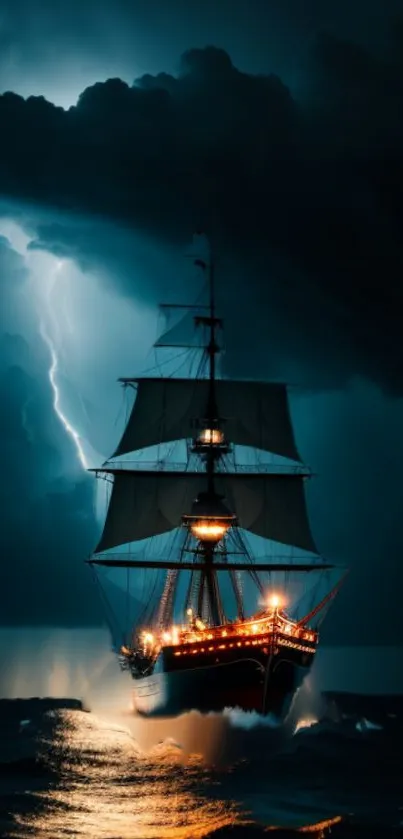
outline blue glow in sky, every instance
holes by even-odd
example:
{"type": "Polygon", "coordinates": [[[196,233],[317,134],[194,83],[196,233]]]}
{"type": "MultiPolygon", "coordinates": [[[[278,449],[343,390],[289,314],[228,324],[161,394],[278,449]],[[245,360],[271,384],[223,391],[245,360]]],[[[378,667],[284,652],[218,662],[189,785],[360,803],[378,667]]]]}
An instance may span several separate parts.
{"type": "Polygon", "coordinates": [[[14,248],[24,259],[29,278],[25,293],[26,307],[34,305],[37,315],[39,332],[47,349],[49,357],[48,375],[53,394],[53,407],[66,433],[73,441],[79,463],[83,469],[98,465],[105,459],[110,451],[97,448],[96,439],[100,425],[110,441],[111,450],[115,442],[113,437],[124,421],[122,414],[122,390],[115,380],[128,369],[128,359],[132,359],[132,372],[139,372],[138,366],[146,357],[149,350],[150,336],[155,333],[156,311],[108,292],[102,282],[91,272],[82,272],[72,261],[61,259],[48,252],[29,248],[31,239],[17,223],[10,219],[1,219],[0,234],[6,236],[14,248]],[[116,419],[120,411],[120,424],[116,427],[116,419]]]}

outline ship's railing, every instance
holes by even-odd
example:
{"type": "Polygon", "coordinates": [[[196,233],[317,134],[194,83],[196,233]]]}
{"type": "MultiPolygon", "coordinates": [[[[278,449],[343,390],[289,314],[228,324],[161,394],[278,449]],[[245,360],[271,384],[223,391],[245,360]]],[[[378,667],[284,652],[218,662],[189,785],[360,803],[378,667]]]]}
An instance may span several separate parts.
{"type": "Polygon", "coordinates": [[[225,639],[235,639],[249,637],[254,637],[268,633],[272,635],[282,633],[288,636],[302,640],[315,641],[317,635],[314,631],[299,627],[291,621],[278,616],[274,618],[268,618],[257,620],[250,624],[229,624],[224,628],[217,628],[207,627],[203,630],[195,631],[190,628],[180,631],[176,643],[183,644],[191,644],[206,641],[215,641],[225,639]]]}
{"type": "Polygon", "coordinates": [[[158,632],[154,632],[144,629],[139,637],[139,644],[144,654],[151,654],[164,647],[174,647],[182,650],[192,646],[202,644],[213,645],[213,648],[223,649],[228,646],[261,643],[267,643],[267,638],[272,639],[286,636],[283,645],[299,648],[304,641],[312,643],[317,642],[318,634],[314,631],[300,626],[276,610],[271,614],[267,614],[248,621],[230,623],[220,627],[210,627],[198,619],[188,625],[175,626],[158,632]]]}

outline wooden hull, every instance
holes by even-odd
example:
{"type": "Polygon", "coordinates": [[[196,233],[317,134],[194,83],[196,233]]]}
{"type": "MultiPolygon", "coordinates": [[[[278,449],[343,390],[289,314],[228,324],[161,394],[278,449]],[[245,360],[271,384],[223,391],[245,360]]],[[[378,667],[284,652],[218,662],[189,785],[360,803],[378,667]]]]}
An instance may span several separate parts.
{"type": "Polygon", "coordinates": [[[133,708],[137,713],[147,716],[174,716],[187,711],[196,710],[202,713],[219,712],[227,708],[238,708],[245,711],[253,711],[262,715],[272,714],[281,721],[286,716],[295,693],[312,664],[315,650],[307,654],[296,650],[279,650],[275,653],[263,655],[257,650],[236,651],[236,655],[207,662],[199,655],[196,660],[181,661],[180,666],[168,656],[162,656],[153,674],[135,681],[135,688],[133,692],[133,708]]]}

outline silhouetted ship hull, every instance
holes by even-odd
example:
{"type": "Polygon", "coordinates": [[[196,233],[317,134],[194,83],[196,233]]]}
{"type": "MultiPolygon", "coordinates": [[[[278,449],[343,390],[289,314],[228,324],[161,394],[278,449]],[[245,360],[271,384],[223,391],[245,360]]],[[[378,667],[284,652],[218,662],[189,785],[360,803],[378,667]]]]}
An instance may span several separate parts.
{"type": "Polygon", "coordinates": [[[202,655],[192,661],[192,667],[181,670],[170,668],[167,660],[165,672],[154,674],[138,681],[133,692],[133,709],[143,716],[174,716],[193,710],[203,713],[220,712],[226,709],[238,709],[263,715],[271,715],[281,721],[287,715],[293,698],[311,665],[314,655],[313,650],[308,654],[295,651],[287,655],[280,654],[271,659],[267,654],[258,656],[251,653],[222,655],[221,659],[210,664],[207,657],[202,655]]]}
{"type": "Polygon", "coordinates": [[[141,676],[141,666],[147,667],[147,660],[140,661],[135,653],[124,658],[136,681],[133,697],[133,708],[144,716],[170,716],[193,710],[205,713],[231,708],[255,712],[263,715],[270,714],[281,720],[288,712],[292,699],[313,661],[318,639],[317,633],[302,627],[288,618],[275,604],[266,613],[257,615],[254,619],[213,628],[205,627],[184,629],[176,644],[164,646],[154,666],[153,673],[148,676],[141,676]]]}
{"type": "MultiPolygon", "coordinates": [[[[288,405],[288,392],[285,384],[221,379],[217,377],[218,334],[223,323],[215,314],[213,268],[204,237],[196,237],[195,247],[203,246],[206,256],[193,259],[208,277],[209,303],[195,307],[194,321],[206,340],[199,349],[198,378],[155,377],[122,379],[123,384],[136,390],[136,398],[125,430],[113,457],[98,470],[113,486],[103,533],[90,564],[98,569],[126,569],[128,608],[130,604],[130,572],[150,575],[158,573],[148,597],[143,594],[142,611],[126,630],[117,648],[121,667],[134,677],[133,706],[142,716],[174,715],[193,710],[205,713],[235,708],[283,719],[298,688],[312,663],[318,643],[318,626],[340,584],[340,580],[318,600],[318,578],[334,567],[320,557],[311,533],[304,494],[304,480],[310,476],[297,451],[288,405]],[[146,469],[144,458],[135,454],[150,446],[175,445],[177,440],[186,444],[186,463],[174,464],[167,453],[146,469]],[[247,539],[258,537],[269,555],[256,557],[247,539]],[[308,589],[309,601],[295,594],[302,580],[313,580],[317,581],[308,589]],[[161,542],[152,554],[153,537],[166,537],[167,559],[161,559],[161,542]],[[273,552],[285,544],[290,552],[284,556],[273,552]],[[114,555],[109,552],[124,545],[127,550],[114,555]],[[248,450],[246,465],[239,462],[248,450]]],[[[156,345],[172,347],[171,339],[160,341],[156,345]]]]}

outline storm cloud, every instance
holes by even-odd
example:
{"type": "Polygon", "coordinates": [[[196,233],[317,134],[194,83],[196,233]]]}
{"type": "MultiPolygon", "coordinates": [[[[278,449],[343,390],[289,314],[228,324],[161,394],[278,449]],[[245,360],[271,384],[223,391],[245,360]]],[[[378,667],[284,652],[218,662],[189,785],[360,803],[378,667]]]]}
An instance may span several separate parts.
{"type": "MultiPolygon", "coordinates": [[[[388,391],[401,393],[403,368],[401,275],[403,264],[401,241],[403,174],[403,66],[401,58],[402,29],[394,26],[385,56],[328,35],[319,36],[312,54],[304,97],[297,101],[277,75],[257,76],[238,71],[224,51],[216,48],[192,49],[183,55],[179,74],[144,75],[132,87],[118,78],[87,88],[68,113],[41,98],[24,99],[10,92],[0,97],[1,144],[0,185],[3,196],[26,200],[67,212],[93,215],[174,245],[184,244],[193,229],[204,227],[211,235],[220,258],[222,296],[235,318],[234,333],[239,337],[242,322],[230,300],[249,284],[243,307],[245,346],[240,348],[237,363],[256,370],[257,344],[269,321],[270,340],[264,350],[264,365],[270,364],[270,354],[280,360],[298,358],[303,379],[314,386],[324,386],[326,377],[339,385],[356,373],[372,379],[388,391]]],[[[84,260],[100,260],[105,247],[100,241],[85,240],[62,225],[44,225],[36,232],[41,245],[60,253],[61,249],[84,260]]],[[[160,281],[151,277],[145,294],[154,299],[160,281]]],[[[122,271],[122,293],[131,293],[130,281],[122,271]]]]}
{"type": "Polygon", "coordinates": [[[162,67],[171,74],[178,70],[178,57],[190,46],[200,48],[210,43],[218,44],[231,54],[236,67],[254,73],[276,72],[297,90],[303,82],[301,68],[311,41],[322,28],[342,38],[350,38],[358,43],[377,47],[385,44],[390,20],[401,11],[401,0],[355,0],[354,5],[348,0],[304,0],[286,0],[282,4],[272,0],[214,0],[175,0],[169,4],[164,0],[100,0],[95,4],[90,0],[72,0],[67,4],[55,0],[40,3],[29,0],[2,0],[0,26],[0,93],[10,89],[23,95],[44,95],[53,102],[67,107],[75,103],[80,92],[94,82],[117,76],[129,82],[146,72],[157,73],[162,67]]]}

